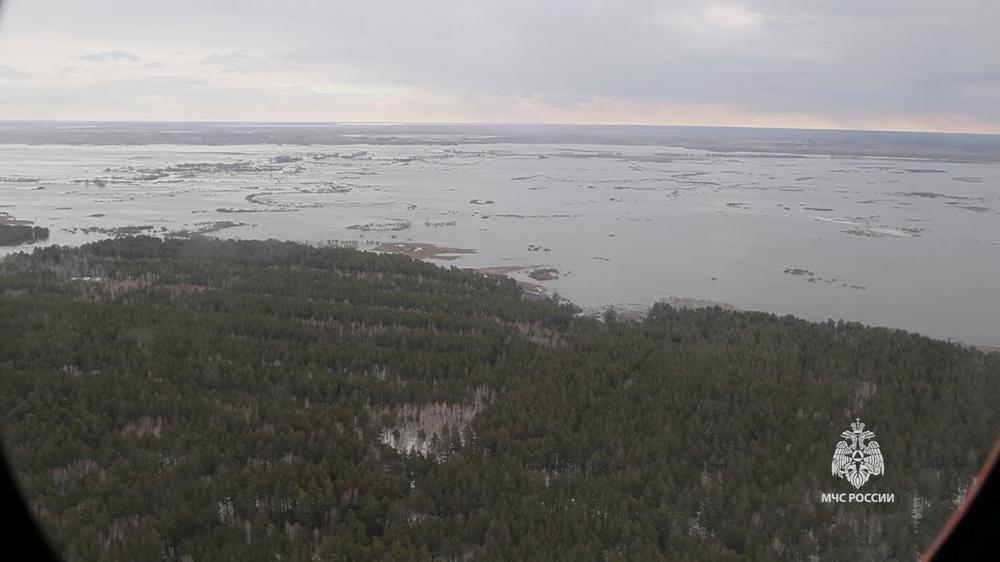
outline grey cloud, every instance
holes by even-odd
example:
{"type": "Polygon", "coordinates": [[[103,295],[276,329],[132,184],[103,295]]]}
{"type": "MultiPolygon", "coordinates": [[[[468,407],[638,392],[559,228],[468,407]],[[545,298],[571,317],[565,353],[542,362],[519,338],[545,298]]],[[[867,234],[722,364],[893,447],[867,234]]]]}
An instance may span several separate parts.
{"type": "Polygon", "coordinates": [[[247,71],[254,59],[248,55],[240,52],[231,52],[226,54],[214,53],[210,54],[202,59],[201,63],[207,65],[221,66],[232,70],[247,71]]]}
{"type": "Polygon", "coordinates": [[[141,57],[135,53],[117,50],[86,54],[79,56],[80,60],[96,62],[131,63],[136,63],[140,61],[141,57]]]}
{"type": "Polygon", "coordinates": [[[263,56],[254,56],[241,52],[229,52],[225,53],[212,53],[202,58],[201,64],[218,67],[225,72],[237,72],[245,74],[252,72],[269,72],[277,70],[284,70],[297,69],[298,65],[294,61],[277,59],[269,55],[263,56]]]}
{"type": "Polygon", "coordinates": [[[0,64],[0,78],[24,78],[32,76],[34,73],[24,71],[16,68],[10,65],[0,64]]]}
{"type": "MultiPolygon", "coordinates": [[[[12,3],[3,31],[12,37],[85,40],[92,36],[129,48],[203,53],[201,75],[214,75],[221,82],[239,77],[209,72],[210,67],[231,75],[275,71],[298,73],[292,83],[339,82],[451,95],[459,99],[514,100],[525,97],[564,108],[593,99],[610,99],[623,104],[719,104],[749,112],[815,114],[835,120],[864,120],[888,114],[933,117],[961,114],[980,121],[1000,124],[1000,49],[996,49],[995,28],[1000,21],[1000,3],[977,0],[877,0],[507,0],[503,2],[372,0],[365,2],[179,0],[169,3],[139,3],[127,0],[95,0],[52,8],[53,0],[12,3]],[[45,29],[29,29],[30,21],[46,19],[45,29]]],[[[129,61],[130,52],[112,51],[95,54],[104,60],[129,61]]]]}
{"type": "Polygon", "coordinates": [[[975,102],[963,93],[964,78],[951,72],[957,65],[966,68],[965,76],[994,72],[1000,65],[993,43],[993,25],[1000,20],[1000,3],[956,2],[966,9],[939,10],[937,1],[880,2],[876,8],[850,0],[841,2],[614,2],[477,4],[452,10],[439,3],[399,8],[402,13],[388,21],[358,6],[336,17],[317,14],[299,25],[311,30],[289,39],[294,48],[285,54],[290,60],[324,62],[335,58],[357,79],[394,81],[424,87],[480,92],[606,97],[654,103],[718,103],[739,106],[752,111],[814,112],[840,117],[877,115],[885,112],[942,113],[971,111],[993,121],[1000,121],[1000,106],[975,102]],[[335,26],[320,34],[318,25],[335,26]]]}

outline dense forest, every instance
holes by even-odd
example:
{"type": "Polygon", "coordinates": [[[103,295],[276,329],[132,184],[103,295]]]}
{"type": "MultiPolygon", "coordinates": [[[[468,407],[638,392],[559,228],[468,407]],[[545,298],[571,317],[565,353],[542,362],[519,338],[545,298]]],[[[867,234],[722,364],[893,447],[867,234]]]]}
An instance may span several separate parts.
{"type": "Polygon", "coordinates": [[[479,560],[483,561],[768,560],[916,560],[968,485],[1000,428],[1000,356],[900,331],[840,322],[814,323],[770,314],[654,306],[643,320],[586,316],[567,303],[526,300],[513,280],[436,266],[404,257],[272,241],[163,240],[128,236],[75,248],[46,247],[12,255],[0,263],[0,434],[33,510],[67,560],[479,560]],[[877,435],[887,468],[861,491],[895,494],[893,504],[822,504],[822,492],[854,492],[849,482],[831,476],[831,458],[841,432],[860,416],[877,435]]]}
{"type": "Polygon", "coordinates": [[[0,223],[0,246],[5,246],[16,245],[48,239],[50,233],[48,228],[35,226],[6,224],[0,223]]]}

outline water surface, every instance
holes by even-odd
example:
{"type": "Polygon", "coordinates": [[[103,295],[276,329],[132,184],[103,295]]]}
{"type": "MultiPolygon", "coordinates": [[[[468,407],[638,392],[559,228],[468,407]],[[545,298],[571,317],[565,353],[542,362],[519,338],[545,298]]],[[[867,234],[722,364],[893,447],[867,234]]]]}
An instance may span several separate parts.
{"type": "MultiPolygon", "coordinates": [[[[504,142],[512,136],[473,130],[464,133],[398,132],[388,137],[378,126],[361,133],[351,129],[324,143],[267,144],[281,136],[228,132],[214,137],[186,123],[166,132],[187,137],[156,136],[151,144],[113,144],[114,133],[101,129],[101,142],[77,135],[82,124],[51,137],[17,137],[0,130],[0,148],[0,213],[51,228],[50,243],[75,244],[123,233],[207,232],[215,236],[346,243],[370,249],[386,243],[417,243],[473,250],[437,262],[462,267],[508,267],[513,277],[540,285],[585,307],[644,307],[668,297],[683,297],[822,320],[832,318],[900,328],[974,344],[1000,345],[1000,164],[985,158],[928,157],[900,156],[900,150],[886,150],[888,157],[831,148],[835,156],[808,153],[799,141],[782,154],[771,141],[764,152],[748,152],[743,145],[712,151],[651,142],[628,143],[617,136],[572,142],[552,134],[531,142],[504,142]],[[554,280],[536,281],[528,273],[545,267],[557,270],[554,280]]],[[[137,143],[136,131],[128,129],[128,141],[137,143]]]]}

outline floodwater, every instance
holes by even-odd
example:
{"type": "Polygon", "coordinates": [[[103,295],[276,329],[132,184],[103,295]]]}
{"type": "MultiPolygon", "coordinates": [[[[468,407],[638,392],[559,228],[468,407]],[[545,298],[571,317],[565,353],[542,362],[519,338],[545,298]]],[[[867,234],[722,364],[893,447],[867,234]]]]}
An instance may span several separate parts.
{"type": "Polygon", "coordinates": [[[187,231],[234,238],[274,238],[320,243],[356,244],[363,249],[406,243],[475,250],[436,257],[436,263],[472,268],[505,267],[512,277],[542,286],[586,308],[642,308],[671,297],[730,304],[738,308],[791,314],[813,320],[842,319],[921,332],[932,337],[1000,347],[1000,163],[917,159],[710,151],[644,144],[505,143],[476,137],[445,144],[435,137],[384,145],[360,134],[356,144],[0,144],[0,219],[28,221],[51,229],[50,244],[78,244],[131,231],[157,235],[187,231]],[[531,279],[531,271],[551,267],[548,281],[531,279]]]}

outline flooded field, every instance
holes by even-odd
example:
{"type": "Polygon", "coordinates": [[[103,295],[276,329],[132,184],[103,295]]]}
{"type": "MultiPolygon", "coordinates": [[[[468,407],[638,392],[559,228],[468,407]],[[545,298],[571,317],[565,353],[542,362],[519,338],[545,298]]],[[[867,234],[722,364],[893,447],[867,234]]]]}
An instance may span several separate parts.
{"type": "MultiPolygon", "coordinates": [[[[75,244],[122,234],[181,235],[200,233],[221,237],[286,239],[398,252],[446,265],[503,273],[587,307],[643,308],[659,300],[724,303],[738,308],[788,313],[814,320],[841,319],[905,329],[973,344],[1000,346],[1000,163],[914,158],[708,150],[642,143],[501,142],[479,138],[408,138],[399,143],[360,134],[356,139],[330,144],[199,143],[175,144],[0,144],[0,221],[30,223],[50,229],[49,244],[75,244]]],[[[32,246],[0,247],[5,254],[32,246]]]]}

